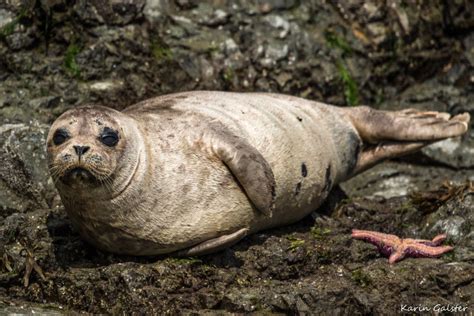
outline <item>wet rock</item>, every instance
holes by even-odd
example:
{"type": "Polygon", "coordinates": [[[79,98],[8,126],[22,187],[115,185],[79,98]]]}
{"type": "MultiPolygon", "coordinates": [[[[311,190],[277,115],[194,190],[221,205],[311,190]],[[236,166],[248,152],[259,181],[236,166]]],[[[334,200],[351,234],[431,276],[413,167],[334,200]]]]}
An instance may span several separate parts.
{"type": "Polygon", "coordinates": [[[34,314],[55,316],[64,315],[62,314],[72,312],[68,310],[65,310],[63,306],[59,305],[52,305],[45,307],[40,304],[31,303],[27,304],[24,302],[10,302],[12,305],[0,302],[0,309],[5,313],[11,315],[27,315],[34,314]]]}
{"type": "Polygon", "coordinates": [[[184,45],[188,48],[193,52],[198,53],[209,53],[215,51],[220,45],[222,43],[227,40],[227,36],[224,32],[215,31],[213,32],[199,33],[198,35],[187,38],[183,41],[182,40],[182,45],[184,45]]]}
{"type": "Polygon", "coordinates": [[[375,44],[380,45],[385,42],[388,38],[389,34],[387,27],[382,23],[375,22],[367,25],[368,32],[370,36],[371,39],[375,44]]]}
{"type": "Polygon", "coordinates": [[[90,89],[101,92],[104,91],[112,91],[116,90],[117,91],[121,89],[125,83],[121,80],[108,80],[106,81],[101,81],[89,84],[90,89]]]}
{"type": "MultiPolygon", "coordinates": [[[[147,19],[151,21],[159,21],[164,18],[164,16],[171,13],[171,1],[165,0],[146,0],[146,3],[143,12],[147,19]]],[[[192,0],[188,1],[192,7],[192,0]]]]}
{"type": "Polygon", "coordinates": [[[198,5],[198,1],[196,0],[175,0],[176,5],[178,5],[181,9],[186,10],[192,9],[198,5]]]}
{"type": "Polygon", "coordinates": [[[411,26],[407,13],[404,8],[403,4],[399,1],[393,1],[390,7],[395,13],[397,17],[399,23],[405,35],[406,34],[410,34],[411,30],[411,26]]]}
{"type": "MultiPolygon", "coordinates": [[[[350,196],[375,196],[373,195],[385,196],[385,192],[388,196],[396,196],[404,192],[410,192],[416,190],[426,190],[442,184],[446,179],[450,179],[454,181],[461,182],[468,180],[474,176],[474,171],[470,170],[466,170],[461,173],[455,171],[450,168],[443,168],[439,166],[434,166],[412,165],[405,162],[386,162],[368,170],[361,174],[341,184],[341,188],[350,196]]],[[[421,157],[416,155],[412,158],[415,161],[420,161],[421,157]]]]}
{"type": "Polygon", "coordinates": [[[74,11],[82,22],[91,25],[109,24],[112,25],[125,25],[142,17],[142,12],[145,5],[145,0],[131,1],[133,0],[124,0],[114,1],[110,3],[98,1],[88,1],[78,0],[74,7],[74,11]]]}
{"type": "Polygon", "coordinates": [[[454,245],[454,255],[457,261],[468,261],[474,258],[473,238],[472,228],[474,224],[474,197],[473,192],[464,191],[463,195],[453,199],[441,207],[427,218],[422,233],[424,235],[434,235],[440,233],[446,233],[448,236],[448,241],[454,245]]]}
{"type": "Polygon", "coordinates": [[[105,20],[101,13],[96,7],[94,4],[86,1],[78,1],[76,5],[75,4],[75,9],[76,13],[83,22],[92,25],[96,25],[105,23],[105,20]]]}
{"type": "Polygon", "coordinates": [[[433,144],[422,149],[422,151],[425,155],[438,162],[455,168],[474,168],[474,141],[472,141],[473,133],[474,132],[470,131],[466,141],[462,141],[461,138],[454,138],[441,141],[433,144]]]}
{"type": "MultiPolygon", "coordinates": [[[[131,74],[129,78],[128,83],[131,87],[138,98],[141,99],[146,95],[148,87],[148,84],[146,80],[140,76],[139,75],[131,74]]],[[[123,89],[123,84],[122,86],[121,84],[119,89],[123,89]]]]}
{"type": "Polygon", "coordinates": [[[268,44],[265,50],[265,54],[263,59],[262,57],[259,61],[262,66],[266,68],[270,68],[276,65],[277,62],[281,60],[286,58],[288,55],[289,49],[287,44],[278,42],[273,42],[268,44]]]}
{"type": "Polygon", "coordinates": [[[474,68],[474,34],[471,34],[464,39],[464,44],[466,48],[465,53],[464,53],[472,68],[473,66],[474,68]]]}
{"type": "Polygon", "coordinates": [[[189,77],[196,81],[200,81],[201,70],[199,62],[200,61],[195,58],[195,56],[183,55],[178,55],[177,57],[180,67],[186,72],[189,77]]]}
{"type": "Polygon", "coordinates": [[[294,0],[258,0],[256,1],[259,11],[262,13],[267,13],[273,11],[273,10],[290,9],[296,5],[298,1],[294,0]]]}
{"type": "MultiPolygon", "coordinates": [[[[280,30],[280,32],[278,36],[280,38],[285,38],[288,34],[290,30],[290,23],[285,19],[280,16],[276,15],[269,15],[265,17],[265,21],[270,24],[273,28],[280,30]]],[[[296,33],[298,32],[293,32],[296,33]]]]}
{"type": "Polygon", "coordinates": [[[6,42],[9,48],[14,51],[32,47],[38,39],[38,30],[34,27],[26,27],[22,25],[17,24],[14,31],[6,36],[5,37],[6,42]]]}
{"type": "Polygon", "coordinates": [[[235,41],[231,38],[225,40],[223,44],[224,48],[225,49],[223,49],[226,54],[229,55],[239,52],[239,48],[235,41]]]}
{"type": "Polygon", "coordinates": [[[29,102],[30,106],[36,109],[39,108],[49,108],[49,109],[57,107],[62,101],[60,97],[56,96],[45,96],[47,97],[42,97],[34,99],[29,102]]]}
{"type": "Polygon", "coordinates": [[[216,27],[227,23],[230,16],[227,12],[221,9],[214,9],[210,6],[201,5],[197,10],[196,8],[196,14],[199,15],[199,23],[206,26],[212,27],[216,27]]]}
{"type": "Polygon", "coordinates": [[[410,177],[403,175],[397,175],[399,176],[390,177],[384,180],[379,182],[379,188],[380,190],[373,193],[374,196],[382,196],[388,198],[407,195],[407,194],[416,187],[411,183],[410,177]]]}
{"type": "Polygon", "coordinates": [[[11,24],[14,20],[14,14],[10,11],[4,9],[0,9],[0,31],[1,29],[4,33],[5,31],[4,27],[11,24]]]}
{"type": "Polygon", "coordinates": [[[443,8],[447,24],[446,27],[450,32],[460,31],[472,28],[474,24],[472,17],[469,13],[474,10],[474,4],[471,2],[458,2],[448,2],[443,5],[443,8]]]}
{"type": "Polygon", "coordinates": [[[275,78],[280,87],[284,87],[288,81],[292,79],[292,78],[291,74],[284,72],[280,74],[275,78]]]}
{"type": "Polygon", "coordinates": [[[365,1],[365,2],[362,7],[363,12],[364,12],[366,17],[367,17],[368,22],[372,22],[377,21],[383,18],[384,13],[383,10],[383,6],[379,3],[371,1],[365,1]]]}
{"type": "Polygon", "coordinates": [[[4,125],[0,127],[0,162],[1,173],[0,181],[1,191],[0,208],[8,213],[15,212],[24,212],[36,208],[47,208],[55,194],[55,190],[51,181],[47,168],[45,148],[45,140],[48,127],[37,123],[33,123],[29,125],[19,124],[4,125]]]}

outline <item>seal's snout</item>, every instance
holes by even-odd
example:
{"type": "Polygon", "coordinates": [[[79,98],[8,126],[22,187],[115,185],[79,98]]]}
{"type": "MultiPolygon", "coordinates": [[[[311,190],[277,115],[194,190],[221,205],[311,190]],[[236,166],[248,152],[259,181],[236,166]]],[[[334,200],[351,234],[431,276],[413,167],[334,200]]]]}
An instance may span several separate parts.
{"type": "Polygon", "coordinates": [[[86,153],[90,148],[90,146],[86,146],[74,145],[73,147],[77,155],[80,157],[86,153]]]}

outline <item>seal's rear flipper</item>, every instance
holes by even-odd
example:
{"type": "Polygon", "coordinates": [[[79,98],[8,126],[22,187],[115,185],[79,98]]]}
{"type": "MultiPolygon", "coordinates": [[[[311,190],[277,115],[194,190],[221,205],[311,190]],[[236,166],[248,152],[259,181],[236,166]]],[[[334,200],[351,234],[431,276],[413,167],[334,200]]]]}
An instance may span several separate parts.
{"type": "Polygon", "coordinates": [[[248,234],[249,228],[243,228],[231,234],[218,237],[201,243],[188,249],[176,252],[176,256],[184,257],[189,256],[195,256],[208,254],[212,253],[217,252],[226,248],[230,247],[238,242],[248,234]]]}
{"type": "Polygon", "coordinates": [[[365,106],[351,108],[344,108],[343,111],[348,116],[364,142],[364,148],[360,155],[356,166],[352,174],[353,175],[357,174],[371,167],[384,159],[394,158],[415,152],[425,146],[439,140],[462,135],[467,131],[470,118],[468,113],[459,114],[453,117],[448,113],[432,111],[421,111],[414,109],[407,109],[393,112],[376,110],[365,106]]]}
{"type": "Polygon", "coordinates": [[[366,170],[370,168],[380,162],[386,159],[399,157],[405,155],[412,153],[417,151],[423,147],[432,143],[433,142],[408,142],[404,143],[400,142],[389,142],[385,143],[381,143],[364,148],[359,157],[357,164],[352,173],[351,176],[353,176],[366,170]]]}
{"type": "Polygon", "coordinates": [[[364,142],[374,144],[384,141],[398,141],[405,142],[434,141],[462,135],[467,131],[470,118],[468,113],[459,114],[453,117],[448,113],[432,111],[421,111],[414,109],[407,109],[393,112],[377,110],[364,106],[352,108],[344,108],[344,111],[349,117],[364,142]]]}

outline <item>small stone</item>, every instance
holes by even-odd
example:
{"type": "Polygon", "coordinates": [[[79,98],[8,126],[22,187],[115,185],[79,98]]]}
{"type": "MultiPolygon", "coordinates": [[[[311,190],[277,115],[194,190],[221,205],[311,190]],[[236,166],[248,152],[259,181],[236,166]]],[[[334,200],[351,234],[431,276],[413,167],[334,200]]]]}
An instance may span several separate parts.
{"type": "Polygon", "coordinates": [[[230,15],[226,12],[222,10],[218,9],[219,10],[215,10],[208,20],[204,21],[203,22],[202,24],[209,26],[218,26],[227,23],[229,16],[230,15]]]}
{"type": "Polygon", "coordinates": [[[288,45],[286,44],[280,45],[282,44],[274,44],[276,45],[271,45],[267,47],[265,54],[266,58],[268,58],[274,61],[279,61],[287,57],[289,52],[288,45]]]}
{"type": "Polygon", "coordinates": [[[288,21],[277,15],[270,15],[265,18],[265,19],[271,26],[277,29],[280,29],[281,31],[279,35],[279,38],[284,38],[288,35],[290,28],[290,24],[288,21]]]}
{"type": "Polygon", "coordinates": [[[188,10],[193,8],[197,6],[197,0],[175,0],[176,5],[182,9],[184,10],[188,10]]]}
{"type": "Polygon", "coordinates": [[[38,30],[33,26],[28,28],[22,25],[17,25],[14,32],[11,34],[6,36],[6,41],[9,48],[13,50],[19,50],[31,47],[35,42],[37,38],[38,34],[38,30]]]}
{"type": "Polygon", "coordinates": [[[29,101],[29,105],[34,108],[53,108],[59,105],[61,101],[61,98],[57,96],[45,96],[47,97],[42,97],[34,99],[29,101]]]}
{"type": "Polygon", "coordinates": [[[275,78],[280,87],[284,87],[287,82],[292,78],[292,75],[290,73],[284,72],[282,73],[281,73],[275,78]]]}
{"type": "Polygon", "coordinates": [[[294,0],[262,0],[258,1],[258,7],[260,12],[263,13],[268,13],[274,10],[277,10],[290,9],[296,5],[298,1],[294,0]]]}
{"type": "Polygon", "coordinates": [[[171,7],[171,1],[153,0],[146,0],[146,3],[143,12],[145,16],[148,20],[153,22],[155,21],[159,21],[172,12],[171,7]]]}
{"type": "Polygon", "coordinates": [[[239,48],[235,41],[231,38],[227,39],[226,39],[224,43],[224,50],[227,55],[230,55],[235,53],[239,51],[239,48]]]}
{"type": "Polygon", "coordinates": [[[382,10],[381,12],[380,7],[376,6],[376,4],[372,2],[368,1],[362,6],[362,9],[367,17],[369,21],[373,21],[377,19],[381,18],[382,14],[381,16],[382,10]]]}
{"type": "Polygon", "coordinates": [[[85,23],[91,25],[98,25],[102,24],[113,25],[126,25],[143,16],[143,9],[145,5],[145,0],[116,0],[109,2],[102,3],[101,1],[91,1],[79,0],[74,7],[74,10],[78,17],[85,23]]]}
{"type": "Polygon", "coordinates": [[[2,9],[0,9],[0,29],[1,29],[14,21],[14,16],[12,12],[2,9]]]}
{"type": "Polygon", "coordinates": [[[388,33],[387,27],[382,23],[371,23],[367,25],[367,28],[373,42],[378,45],[386,41],[388,33]]]}
{"type": "Polygon", "coordinates": [[[122,88],[123,84],[124,84],[123,81],[117,80],[110,80],[108,81],[104,81],[96,82],[90,85],[90,87],[92,90],[101,91],[114,90],[122,88]]]}

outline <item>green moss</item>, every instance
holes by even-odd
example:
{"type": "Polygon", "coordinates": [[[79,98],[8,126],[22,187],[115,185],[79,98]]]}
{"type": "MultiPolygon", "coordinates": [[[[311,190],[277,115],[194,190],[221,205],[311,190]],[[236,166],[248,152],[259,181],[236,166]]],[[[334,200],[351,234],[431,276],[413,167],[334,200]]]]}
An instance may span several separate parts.
{"type": "Polygon", "coordinates": [[[362,271],[362,269],[358,269],[351,272],[351,279],[358,285],[364,287],[369,286],[372,284],[372,280],[369,275],[362,271]]]}
{"type": "Polygon", "coordinates": [[[71,43],[68,47],[65,54],[64,59],[64,66],[69,73],[75,77],[79,77],[80,75],[80,69],[76,61],[76,57],[80,51],[80,50],[79,46],[74,43],[71,43]]]}
{"type": "Polygon", "coordinates": [[[21,19],[27,16],[28,12],[26,8],[22,8],[17,16],[10,22],[5,25],[1,28],[0,29],[0,38],[2,38],[6,37],[10,35],[14,32],[16,25],[18,25],[19,24],[21,19]]]}
{"type": "Polygon", "coordinates": [[[330,30],[325,32],[325,38],[330,47],[337,50],[341,51],[341,58],[338,59],[336,65],[341,79],[344,87],[344,93],[346,101],[348,105],[353,106],[359,104],[359,93],[357,84],[353,78],[346,65],[345,60],[345,56],[352,54],[352,49],[345,39],[334,32],[330,30]]]}
{"type": "Polygon", "coordinates": [[[198,263],[202,263],[202,260],[201,260],[197,258],[190,257],[186,258],[168,258],[167,261],[169,261],[171,263],[182,265],[188,265],[198,263]]]}
{"type": "Polygon", "coordinates": [[[345,39],[332,31],[329,30],[325,32],[325,38],[328,43],[330,47],[334,48],[339,49],[344,53],[342,54],[348,54],[352,53],[352,49],[345,39]]]}
{"type": "Polygon", "coordinates": [[[235,76],[235,73],[233,69],[229,67],[227,67],[224,72],[223,75],[223,79],[227,82],[232,82],[235,76]]]}
{"type": "Polygon", "coordinates": [[[250,285],[250,281],[246,278],[243,278],[237,277],[235,280],[236,283],[241,286],[246,286],[250,285]]]}
{"type": "Polygon", "coordinates": [[[340,59],[337,63],[337,67],[344,86],[344,93],[346,101],[350,106],[354,106],[358,104],[359,104],[359,93],[358,89],[357,84],[351,75],[344,63],[340,59]]]}
{"type": "Polygon", "coordinates": [[[170,48],[160,41],[153,41],[151,45],[152,54],[157,61],[169,61],[173,60],[173,54],[170,48]]]}
{"type": "Polygon", "coordinates": [[[16,25],[18,24],[18,20],[16,19],[12,20],[14,21],[8,23],[0,29],[0,38],[3,38],[8,36],[12,34],[14,30],[16,25]]]}
{"type": "Polygon", "coordinates": [[[325,238],[325,236],[332,232],[331,231],[329,228],[312,227],[311,229],[311,233],[314,238],[319,239],[325,238]]]}
{"type": "Polygon", "coordinates": [[[293,236],[288,236],[287,238],[290,242],[290,246],[286,249],[292,251],[297,249],[305,244],[305,240],[300,239],[293,236]]]}
{"type": "Polygon", "coordinates": [[[411,200],[407,201],[402,204],[397,208],[396,208],[395,212],[400,214],[404,214],[409,213],[414,209],[416,209],[415,205],[414,205],[411,200]]]}
{"type": "Polygon", "coordinates": [[[13,20],[2,27],[0,29],[0,39],[6,37],[10,35],[15,31],[15,27],[20,23],[21,23],[21,20],[29,15],[29,12],[27,7],[23,7],[18,14],[13,20]]]}
{"type": "Polygon", "coordinates": [[[318,251],[316,255],[317,255],[317,262],[321,264],[330,264],[332,261],[331,256],[332,258],[332,254],[329,250],[325,249],[322,249],[318,251]]]}

